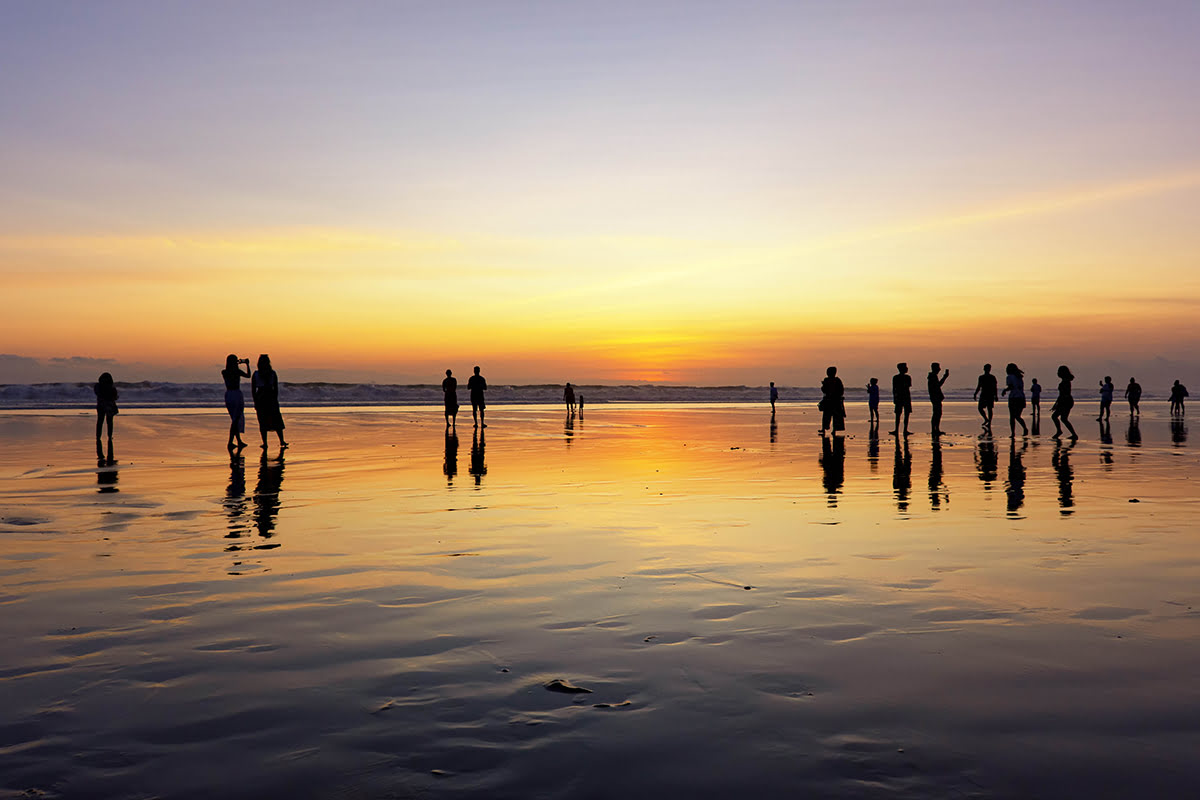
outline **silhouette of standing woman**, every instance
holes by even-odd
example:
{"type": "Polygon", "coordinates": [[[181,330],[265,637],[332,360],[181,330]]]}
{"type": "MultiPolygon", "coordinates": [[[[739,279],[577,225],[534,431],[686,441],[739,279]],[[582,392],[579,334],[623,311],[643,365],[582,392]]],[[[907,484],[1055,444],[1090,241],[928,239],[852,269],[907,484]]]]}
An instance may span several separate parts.
{"type": "Polygon", "coordinates": [[[940,420],[942,416],[942,408],[944,397],[942,387],[948,378],[949,370],[945,370],[944,374],[939,379],[940,363],[933,362],[927,378],[928,393],[932,408],[931,417],[931,434],[938,437],[943,433],[940,428],[940,420]]]}
{"type": "Polygon", "coordinates": [[[1131,416],[1140,416],[1140,410],[1139,405],[1142,392],[1142,388],[1132,376],[1124,394],[1129,404],[1131,416]]]}
{"type": "Polygon", "coordinates": [[[236,447],[240,449],[246,447],[246,443],[242,440],[241,435],[245,429],[244,397],[240,388],[240,381],[242,377],[250,378],[249,359],[238,359],[235,354],[228,354],[225,369],[221,372],[225,386],[225,404],[231,418],[231,423],[227,448],[231,450],[236,447]],[[247,366],[244,372],[239,365],[243,363],[247,366]]]}
{"type": "Polygon", "coordinates": [[[289,447],[283,436],[284,425],[279,405],[279,390],[277,373],[273,370],[268,354],[261,354],[257,362],[257,367],[251,379],[252,397],[260,430],[263,450],[267,448],[267,431],[276,431],[282,449],[289,447]]]}
{"type": "Polygon", "coordinates": [[[898,372],[892,379],[892,390],[896,421],[895,428],[888,433],[895,435],[900,435],[901,425],[901,417],[903,414],[903,436],[911,435],[907,425],[912,410],[911,399],[911,391],[912,379],[908,372],[907,362],[899,362],[897,366],[898,372]]]}
{"type": "MultiPolygon", "coordinates": [[[[105,456],[101,448],[102,429],[107,425],[107,431],[108,453],[112,453],[113,417],[120,412],[117,407],[118,391],[115,386],[114,380],[110,373],[104,372],[99,377],[98,382],[93,386],[97,401],[96,443],[98,459],[104,460],[105,456]]],[[[112,460],[110,455],[108,461],[112,460]]]]}
{"type": "Polygon", "coordinates": [[[824,437],[832,421],[832,433],[837,434],[844,432],[845,411],[844,402],[844,385],[840,378],[836,377],[837,368],[831,365],[827,370],[827,377],[822,380],[821,388],[823,396],[820,406],[822,413],[822,426],[821,433],[824,437]]]}
{"type": "Polygon", "coordinates": [[[444,395],[444,405],[445,411],[446,427],[450,428],[456,425],[456,416],[459,406],[457,398],[457,381],[452,375],[452,370],[446,369],[446,377],[442,383],[442,387],[444,395]]]}
{"type": "Polygon", "coordinates": [[[1071,391],[1074,377],[1066,365],[1062,365],[1057,369],[1057,374],[1060,379],[1058,390],[1059,394],[1052,408],[1052,421],[1057,429],[1052,438],[1062,438],[1062,425],[1066,426],[1070,433],[1070,439],[1075,440],[1079,438],[1069,419],[1069,415],[1074,403],[1071,391]]]}
{"type": "Polygon", "coordinates": [[[470,393],[473,417],[477,426],[488,427],[484,423],[484,411],[486,407],[484,392],[487,388],[486,381],[480,373],[480,366],[474,366],[474,373],[468,380],[467,387],[470,393]]]}
{"type": "Polygon", "coordinates": [[[1023,385],[1023,373],[1016,364],[1010,362],[1006,367],[1006,386],[1001,393],[1008,395],[1008,400],[1010,419],[1010,436],[1015,439],[1015,427],[1019,422],[1023,431],[1023,435],[1028,435],[1028,429],[1021,416],[1026,403],[1023,385]]]}

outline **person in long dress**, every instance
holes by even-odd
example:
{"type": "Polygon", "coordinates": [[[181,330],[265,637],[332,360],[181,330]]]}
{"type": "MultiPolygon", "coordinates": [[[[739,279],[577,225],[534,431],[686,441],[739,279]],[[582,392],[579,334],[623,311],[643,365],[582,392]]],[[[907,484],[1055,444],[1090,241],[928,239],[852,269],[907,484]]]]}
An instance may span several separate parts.
{"type": "Polygon", "coordinates": [[[244,397],[240,387],[240,381],[242,377],[250,378],[249,359],[240,359],[234,354],[228,354],[226,364],[221,373],[225,387],[225,404],[231,420],[227,449],[241,449],[246,447],[246,443],[242,440],[241,435],[245,430],[244,397]],[[242,370],[239,364],[246,364],[246,369],[242,370]]]}
{"type": "Polygon", "coordinates": [[[279,405],[279,394],[278,377],[271,365],[269,355],[261,354],[257,362],[257,367],[251,379],[252,396],[259,425],[263,449],[267,448],[267,431],[275,431],[278,436],[281,448],[289,447],[283,435],[284,426],[279,405]]]}
{"type": "Polygon", "coordinates": [[[457,398],[457,380],[452,375],[452,370],[447,369],[445,378],[442,383],[442,388],[444,396],[444,410],[447,428],[451,428],[456,426],[456,417],[459,406],[457,398]]]}

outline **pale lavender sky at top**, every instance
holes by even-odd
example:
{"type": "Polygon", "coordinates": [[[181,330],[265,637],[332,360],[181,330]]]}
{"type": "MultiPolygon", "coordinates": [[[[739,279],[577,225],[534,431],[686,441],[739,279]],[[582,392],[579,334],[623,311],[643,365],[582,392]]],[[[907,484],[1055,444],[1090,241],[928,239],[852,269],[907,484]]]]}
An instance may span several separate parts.
{"type": "MultiPolygon", "coordinates": [[[[619,201],[621,190],[646,192],[665,201],[711,190],[710,211],[727,210],[752,229],[777,227],[801,200],[854,205],[868,217],[908,195],[967,198],[982,187],[1022,192],[1042,181],[1086,182],[1100,170],[1121,179],[1157,173],[1195,159],[1200,107],[1194,100],[1200,65],[1200,3],[884,3],[656,3],[400,2],[352,3],[9,2],[0,25],[0,89],[7,111],[0,126],[0,170],[5,228],[224,227],[235,225],[350,224],[457,230],[467,215],[481,232],[553,233],[566,227],[676,234],[688,219],[645,219],[640,209],[619,201]],[[575,190],[601,179],[605,186],[590,195],[575,190]]],[[[693,219],[711,233],[714,219],[693,219]]]]}

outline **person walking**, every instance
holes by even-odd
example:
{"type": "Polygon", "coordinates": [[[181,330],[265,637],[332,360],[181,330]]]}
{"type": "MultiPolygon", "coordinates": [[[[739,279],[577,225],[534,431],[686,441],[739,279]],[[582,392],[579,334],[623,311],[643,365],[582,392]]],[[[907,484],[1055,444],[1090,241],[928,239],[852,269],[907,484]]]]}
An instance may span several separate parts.
{"type": "Polygon", "coordinates": [[[1184,416],[1184,399],[1189,395],[1187,389],[1181,384],[1179,380],[1175,380],[1170,392],[1170,403],[1171,415],[1184,416]]]}
{"type": "Polygon", "coordinates": [[[1124,395],[1128,402],[1131,416],[1140,416],[1140,409],[1139,405],[1142,392],[1142,388],[1132,376],[1125,391],[1124,395]]]}
{"type": "Polygon", "coordinates": [[[1059,394],[1052,408],[1052,421],[1055,425],[1056,431],[1052,438],[1061,438],[1063,424],[1069,430],[1072,441],[1079,438],[1069,419],[1069,415],[1074,403],[1072,393],[1072,383],[1074,377],[1066,365],[1062,365],[1057,369],[1057,374],[1060,379],[1058,390],[1059,394]]]}
{"type": "Polygon", "coordinates": [[[1018,422],[1022,428],[1024,435],[1028,435],[1028,428],[1021,415],[1026,404],[1026,400],[1023,385],[1023,373],[1016,364],[1010,362],[1006,367],[1006,386],[1001,394],[1008,396],[1008,402],[1010,418],[1010,437],[1015,439],[1015,429],[1018,422]]]}
{"type": "Polygon", "coordinates": [[[994,406],[998,396],[998,385],[996,376],[991,374],[992,364],[984,364],[983,373],[979,376],[973,398],[978,401],[978,410],[983,421],[982,427],[990,431],[993,418],[994,406]]]}
{"type": "Polygon", "coordinates": [[[1098,421],[1110,421],[1111,417],[1111,406],[1115,389],[1111,376],[1105,376],[1103,382],[1101,382],[1099,391],[1101,399],[1098,421]]]}
{"type": "Polygon", "coordinates": [[[769,384],[769,397],[772,414],[775,414],[775,407],[778,396],[778,390],[772,380],[769,384]]]}
{"type": "Polygon", "coordinates": [[[568,381],[565,386],[563,397],[566,407],[567,413],[571,414],[575,413],[576,407],[576,403],[574,389],[568,381]]]}

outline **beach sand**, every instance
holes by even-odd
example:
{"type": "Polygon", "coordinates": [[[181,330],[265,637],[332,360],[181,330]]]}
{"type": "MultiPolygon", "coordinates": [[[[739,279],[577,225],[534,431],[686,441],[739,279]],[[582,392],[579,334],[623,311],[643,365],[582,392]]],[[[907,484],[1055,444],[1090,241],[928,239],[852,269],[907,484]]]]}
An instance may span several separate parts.
{"type": "Polygon", "coordinates": [[[116,419],[115,466],[96,468],[91,412],[0,412],[0,709],[0,797],[229,798],[508,797],[1167,797],[1191,795],[1200,777],[1200,546],[1197,448],[1161,409],[1148,409],[1133,432],[1122,409],[1106,442],[1082,403],[1074,414],[1082,439],[1072,446],[1041,436],[1011,441],[1001,406],[992,437],[981,437],[973,405],[949,404],[939,447],[919,415],[907,444],[868,436],[864,408],[853,405],[844,448],[818,437],[815,406],[754,406],[591,405],[570,427],[560,407],[491,407],[483,438],[463,416],[452,440],[437,408],[284,409],[291,449],[226,455],[224,412],[124,410],[116,419]],[[546,689],[557,678],[591,692],[546,689]]]}

